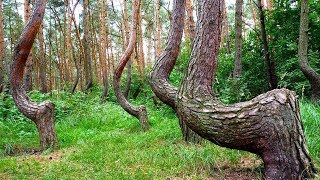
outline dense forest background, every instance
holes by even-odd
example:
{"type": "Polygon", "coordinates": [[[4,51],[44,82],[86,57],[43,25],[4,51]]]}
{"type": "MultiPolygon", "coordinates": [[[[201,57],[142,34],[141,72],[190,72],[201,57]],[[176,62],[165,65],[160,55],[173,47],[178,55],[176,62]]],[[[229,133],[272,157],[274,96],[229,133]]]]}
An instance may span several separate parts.
{"type": "MultiPolygon", "coordinates": [[[[77,2],[49,1],[42,30],[33,48],[28,68],[30,68],[29,84],[27,89],[40,90],[44,92],[50,92],[54,90],[61,90],[74,92],[76,90],[85,91],[87,80],[92,73],[93,85],[99,87],[103,86],[103,74],[107,73],[108,78],[112,78],[114,69],[124,50],[126,41],[129,35],[129,24],[131,12],[130,0],[125,7],[122,2],[107,1],[105,5],[106,13],[102,14],[101,2],[96,1],[85,4],[81,1],[77,2]],[[83,5],[88,6],[87,23],[84,23],[83,5]],[[102,57],[101,46],[106,46],[106,58],[102,57]],[[87,29],[87,41],[83,39],[84,29],[87,29]],[[103,43],[105,37],[107,43],[103,43]]],[[[245,1],[243,7],[243,21],[242,25],[243,33],[242,62],[243,69],[239,88],[232,87],[232,73],[234,65],[235,41],[235,4],[228,2],[226,8],[225,21],[223,30],[219,64],[215,89],[222,98],[228,102],[232,102],[249,99],[268,90],[267,69],[263,53],[263,45],[260,28],[259,11],[254,1],[245,1]]],[[[266,15],[266,28],[271,58],[274,62],[278,81],[278,88],[286,88],[296,91],[299,96],[309,98],[310,94],[310,85],[299,68],[298,51],[300,6],[298,1],[276,1],[270,6],[264,5],[264,11],[266,15]]],[[[137,96],[139,84],[143,80],[166,44],[170,20],[172,1],[161,1],[158,5],[152,1],[142,1],[138,35],[139,40],[132,58],[132,73],[124,74],[123,80],[133,79],[131,94],[137,96]]],[[[5,48],[5,55],[1,62],[3,74],[6,80],[14,47],[23,29],[25,20],[30,14],[30,8],[32,9],[32,4],[24,4],[18,1],[3,1],[3,13],[5,48]],[[22,12],[23,8],[26,12],[22,12]]],[[[319,2],[310,0],[310,28],[308,32],[310,44],[308,54],[310,65],[319,72],[319,37],[318,33],[319,27],[319,2]]],[[[185,32],[184,44],[181,48],[180,58],[176,70],[171,77],[177,85],[190,55],[189,35],[185,32]]],[[[192,13],[196,19],[196,3],[192,13]]]]}
{"type": "MultiPolygon", "coordinates": [[[[55,152],[51,149],[41,153],[37,148],[38,144],[37,129],[15,106],[11,96],[10,71],[14,49],[35,5],[35,1],[0,0],[0,138],[0,177],[62,177],[67,178],[84,171],[88,174],[84,177],[110,177],[129,178],[173,177],[202,178],[256,178],[261,176],[261,160],[257,157],[245,152],[222,149],[205,142],[195,145],[188,144],[182,141],[179,125],[174,112],[156,97],[149,86],[149,75],[167,44],[172,14],[172,0],[142,0],[137,20],[137,41],[121,78],[121,88],[126,98],[135,104],[145,104],[148,110],[151,131],[144,133],[138,123],[119,106],[112,83],[116,69],[129,43],[133,4],[131,0],[101,0],[95,1],[83,0],[47,1],[44,20],[28,58],[24,74],[24,87],[33,101],[52,100],[55,105],[55,118],[60,150],[55,152]],[[104,153],[113,151],[112,158],[104,153]],[[26,154],[33,155],[29,157],[19,157],[26,154]],[[123,157],[123,154],[133,154],[129,157],[123,157]],[[108,166],[107,170],[97,166],[108,166]],[[28,172],[29,166],[33,166],[33,170],[28,172]],[[105,141],[111,142],[105,146],[105,141]],[[27,160],[27,165],[21,163],[27,160]],[[158,170],[164,167],[163,171],[158,170]]],[[[219,61],[215,78],[214,93],[222,102],[229,104],[249,100],[272,89],[285,88],[295,91],[301,103],[301,111],[309,149],[316,166],[320,164],[320,136],[316,134],[320,127],[320,114],[319,99],[312,94],[310,82],[301,69],[301,62],[299,48],[301,2],[289,0],[241,1],[226,1],[224,6],[219,61]]],[[[192,50],[194,34],[199,8],[197,1],[187,0],[186,14],[183,38],[177,62],[170,76],[170,81],[176,86],[180,85],[186,70],[192,50]]],[[[320,1],[310,0],[310,8],[308,16],[308,64],[316,73],[320,74],[320,1]]]]}

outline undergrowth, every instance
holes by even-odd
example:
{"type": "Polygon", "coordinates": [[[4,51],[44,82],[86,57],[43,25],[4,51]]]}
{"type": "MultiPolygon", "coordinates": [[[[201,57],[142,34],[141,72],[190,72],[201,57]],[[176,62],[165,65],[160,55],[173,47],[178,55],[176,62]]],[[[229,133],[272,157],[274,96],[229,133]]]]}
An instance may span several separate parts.
{"type": "MultiPolygon", "coordinates": [[[[261,178],[262,168],[261,160],[254,155],[240,151],[221,148],[208,142],[204,142],[200,144],[186,144],[182,139],[177,119],[174,111],[164,105],[155,108],[150,98],[143,93],[137,100],[132,100],[137,104],[146,103],[150,122],[152,129],[147,132],[143,132],[137,120],[126,113],[116,102],[114,98],[109,98],[106,104],[101,104],[99,95],[100,89],[94,89],[92,93],[86,94],[79,92],[72,95],[64,92],[53,92],[51,96],[35,92],[29,93],[33,100],[40,101],[49,99],[55,103],[55,119],[60,148],[39,153],[35,150],[39,146],[37,129],[31,121],[23,117],[15,107],[11,97],[1,97],[0,106],[0,177],[7,179],[123,179],[166,179],[170,178],[199,179],[211,178],[218,179],[224,179],[230,176],[240,178],[247,177],[255,179],[261,178]]],[[[301,109],[309,149],[315,163],[320,164],[320,136],[317,132],[320,128],[320,108],[308,102],[302,102],[301,109]]]]}

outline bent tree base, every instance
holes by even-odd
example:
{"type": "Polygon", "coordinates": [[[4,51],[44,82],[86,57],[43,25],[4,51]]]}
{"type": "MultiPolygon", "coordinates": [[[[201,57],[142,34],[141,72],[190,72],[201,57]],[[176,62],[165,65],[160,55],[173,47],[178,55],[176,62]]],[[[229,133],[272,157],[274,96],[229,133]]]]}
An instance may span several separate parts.
{"type": "Polygon", "coordinates": [[[54,104],[50,102],[46,101],[47,102],[40,103],[36,119],[34,122],[35,122],[39,132],[40,144],[42,149],[46,149],[51,147],[55,147],[58,145],[56,133],[54,123],[54,104]]]}
{"type": "Polygon", "coordinates": [[[298,103],[293,92],[285,89],[274,90],[259,96],[249,101],[232,105],[225,105],[215,100],[209,100],[207,95],[193,99],[189,99],[184,95],[180,95],[177,111],[180,116],[184,117],[188,126],[203,137],[220,146],[252,152],[260,156],[264,163],[265,170],[264,175],[265,179],[297,179],[313,177],[316,172],[308,152],[304,135],[298,103]]]}
{"type": "Polygon", "coordinates": [[[12,67],[10,77],[10,81],[12,88],[12,94],[14,101],[18,108],[24,115],[32,120],[37,126],[39,133],[41,148],[44,149],[57,146],[58,144],[56,133],[54,125],[54,104],[50,102],[37,103],[30,101],[25,91],[25,87],[23,85],[23,76],[24,71],[30,51],[34,42],[34,40],[42,22],[45,10],[46,0],[38,0],[34,9],[34,11],[17,44],[14,51],[12,67]]]}

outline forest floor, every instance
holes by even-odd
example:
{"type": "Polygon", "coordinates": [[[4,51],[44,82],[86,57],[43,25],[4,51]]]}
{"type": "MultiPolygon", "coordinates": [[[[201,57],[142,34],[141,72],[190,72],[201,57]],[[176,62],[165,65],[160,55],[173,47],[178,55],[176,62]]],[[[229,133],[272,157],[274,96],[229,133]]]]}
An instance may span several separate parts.
{"type": "MultiPolygon", "coordinates": [[[[263,164],[259,157],[246,152],[222,148],[205,141],[200,144],[190,144],[183,141],[181,135],[177,119],[173,110],[164,105],[160,107],[155,107],[150,99],[139,100],[139,103],[147,103],[149,119],[152,129],[146,133],[142,131],[137,120],[129,115],[112,99],[108,99],[107,103],[101,105],[99,95],[93,92],[88,95],[80,93],[72,95],[65,93],[56,93],[51,97],[37,93],[32,93],[32,98],[38,101],[50,98],[56,105],[56,127],[59,140],[59,148],[39,152],[37,148],[39,144],[37,129],[33,123],[21,116],[15,107],[11,98],[1,101],[0,108],[0,179],[262,179],[263,164]]],[[[313,160],[318,168],[320,163],[320,136],[319,132],[320,128],[320,108],[304,101],[301,106],[308,146],[313,160]]]]}

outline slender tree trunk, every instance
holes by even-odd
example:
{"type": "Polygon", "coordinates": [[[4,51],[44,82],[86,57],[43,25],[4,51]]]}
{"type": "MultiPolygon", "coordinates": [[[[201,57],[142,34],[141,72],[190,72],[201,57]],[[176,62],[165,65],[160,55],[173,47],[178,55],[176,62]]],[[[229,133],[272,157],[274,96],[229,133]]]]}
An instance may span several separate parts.
{"type": "Polygon", "coordinates": [[[222,39],[221,46],[222,46],[226,45],[225,46],[226,49],[228,54],[231,54],[230,39],[230,27],[228,18],[228,14],[226,4],[224,4],[223,18],[223,22],[222,39]]]}
{"type": "Polygon", "coordinates": [[[100,33],[101,37],[100,38],[101,44],[100,48],[101,60],[100,58],[101,63],[102,75],[104,89],[103,90],[102,98],[102,102],[105,102],[108,95],[108,85],[109,87],[108,79],[107,62],[106,52],[107,48],[107,42],[106,23],[106,0],[102,0],[100,1],[101,5],[100,26],[100,33]]]}
{"type": "Polygon", "coordinates": [[[160,12],[160,0],[155,0],[155,55],[156,59],[158,59],[160,55],[161,51],[161,29],[160,12]]]}
{"type": "Polygon", "coordinates": [[[257,23],[258,25],[257,21],[257,18],[256,11],[254,7],[255,7],[253,1],[254,0],[250,0],[250,9],[252,16],[253,21],[254,23],[254,27],[257,28],[257,23]]]}
{"type": "MultiPolygon", "coordinates": [[[[77,0],[77,1],[74,5],[72,10],[70,11],[70,15],[69,15],[74,25],[74,27],[76,35],[76,39],[78,40],[79,46],[79,52],[80,50],[79,56],[79,58],[78,62],[77,59],[75,55],[74,48],[73,49],[73,57],[76,70],[76,76],[74,80],[73,87],[72,85],[71,93],[74,93],[79,82],[80,80],[80,84],[83,84],[82,83],[82,67],[81,62],[83,62],[85,58],[85,52],[81,39],[79,29],[77,25],[75,17],[74,12],[79,2],[79,0],[77,0]]],[[[81,85],[81,89],[82,89],[82,85],[81,85]]],[[[71,45],[73,46],[72,43],[71,45]]],[[[70,23],[71,25],[71,22],[70,23]]]]}
{"type": "Polygon", "coordinates": [[[126,64],[129,60],[132,53],[133,53],[134,47],[136,43],[136,35],[137,25],[138,15],[140,7],[140,0],[134,0],[132,4],[132,19],[130,31],[131,32],[129,41],[128,46],[121,59],[115,71],[113,82],[114,87],[119,104],[122,106],[125,111],[139,119],[140,124],[144,130],[148,130],[149,128],[149,124],[147,115],[146,108],[145,106],[140,106],[136,107],[129,103],[122,93],[120,87],[120,81],[123,70],[125,68],[126,64]]]}
{"type": "MultiPolygon", "coordinates": [[[[169,76],[173,69],[179,54],[179,49],[181,42],[183,32],[185,13],[185,0],[175,0],[173,3],[173,11],[170,31],[169,34],[168,42],[166,47],[157,61],[152,70],[150,80],[150,84],[153,91],[160,100],[171,107],[176,111],[176,100],[177,88],[172,85],[169,81],[169,76]]],[[[183,119],[184,118],[179,118],[179,122],[182,132],[184,140],[190,142],[198,142],[201,138],[189,128],[188,128],[183,119]]]]}
{"type": "Polygon", "coordinates": [[[83,0],[83,4],[84,14],[83,18],[84,24],[84,41],[85,59],[85,69],[86,85],[85,90],[87,91],[91,89],[93,85],[93,77],[91,60],[90,56],[91,46],[91,42],[89,36],[90,32],[89,31],[89,20],[90,22],[89,15],[89,0],[83,0]]]}
{"type": "Polygon", "coordinates": [[[42,93],[46,93],[48,92],[47,83],[47,79],[46,75],[47,71],[45,49],[44,44],[43,29],[43,25],[41,25],[39,31],[38,35],[39,47],[39,54],[40,72],[39,70],[40,76],[41,91],[42,93]]]}
{"type": "Polygon", "coordinates": [[[37,33],[41,25],[43,19],[45,8],[46,0],[38,0],[35,9],[29,22],[26,26],[21,36],[19,41],[16,46],[14,51],[12,67],[11,71],[10,80],[12,88],[12,94],[15,102],[18,108],[22,113],[33,121],[37,126],[39,133],[41,148],[43,149],[51,147],[57,146],[57,138],[54,125],[54,104],[48,101],[40,103],[31,102],[26,95],[25,90],[23,87],[23,73],[26,66],[27,59],[30,52],[37,33]]]}
{"type": "Polygon", "coordinates": [[[274,90],[259,96],[249,101],[230,105],[225,105],[217,100],[213,92],[213,80],[217,71],[219,44],[220,46],[222,21],[223,0],[204,0],[199,3],[200,8],[197,27],[194,47],[190,59],[187,70],[177,96],[177,114],[182,117],[189,127],[203,137],[220,146],[247,151],[257,154],[262,158],[265,167],[264,174],[264,178],[270,180],[278,179],[281,180],[307,178],[314,176],[315,170],[310,158],[307,148],[303,130],[299,107],[294,93],[286,89],[274,90]]]}
{"type": "Polygon", "coordinates": [[[137,57],[138,71],[140,75],[140,78],[143,84],[143,82],[145,74],[145,61],[144,56],[143,43],[143,39],[142,18],[142,14],[141,16],[142,9],[140,5],[140,8],[138,18],[138,38],[137,55],[138,55],[137,57]]]}
{"type": "Polygon", "coordinates": [[[243,13],[243,0],[236,0],[236,4],[235,23],[235,60],[234,64],[233,77],[236,78],[240,78],[242,73],[242,23],[243,17],[242,19],[243,13]]]}
{"type": "Polygon", "coordinates": [[[0,0],[0,94],[3,90],[4,84],[5,84],[4,80],[5,74],[5,69],[4,65],[5,61],[5,48],[4,31],[3,21],[2,12],[2,0],[0,0]]]}
{"type": "MultiPolygon", "coordinates": [[[[30,54],[29,54],[25,70],[25,75],[24,84],[26,91],[31,91],[32,89],[32,71],[33,65],[32,54],[30,51],[30,54]]],[[[30,4],[30,0],[25,0],[24,3],[24,16],[25,26],[26,26],[30,18],[30,13],[31,9],[30,4]]]]}
{"type": "Polygon", "coordinates": [[[267,76],[269,87],[270,90],[275,89],[278,87],[277,77],[276,72],[275,62],[274,61],[271,57],[269,49],[268,44],[265,21],[265,16],[261,0],[258,0],[258,6],[260,13],[260,24],[262,37],[263,43],[264,54],[266,63],[267,71],[267,76]]]}
{"type": "MultiPolygon", "coordinates": [[[[124,43],[124,47],[127,47],[129,42],[129,37],[130,35],[128,21],[128,16],[127,12],[128,12],[127,4],[127,0],[123,0],[124,8],[123,16],[124,34],[123,39],[124,43]]],[[[125,88],[124,93],[125,98],[128,99],[129,94],[132,80],[132,61],[130,58],[126,66],[127,70],[127,75],[126,84],[125,88]]]]}
{"type": "Polygon", "coordinates": [[[189,39],[190,41],[191,47],[193,46],[193,42],[195,34],[195,22],[193,16],[193,11],[192,0],[186,0],[186,8],[187,16],[186,20],[187,18],[185,25],[186,29],[185,27],[185,33],[186,39],[189,39]]]}
{"type": "Polygon", "coordinates": [[[266,2],[267,6],[266,4],[268,10],[271,11],[272,10],[273,4],[272,0],[266,0],[266,2]]]}
{"type": "Polygon", "coordinates": [[[300,68],[303,73],[310,83],[311,87],[311,97],[312,101],[316,102],[316,101],[320,100],[320,74],[319,74],[309,65],[308,60],[308,42],[309,16],[308,18],[309,12],[309,1],[307,0],[301,0],[301,6],[300,23],[299,44],[298,52],[300,64],[300,68]]]}

